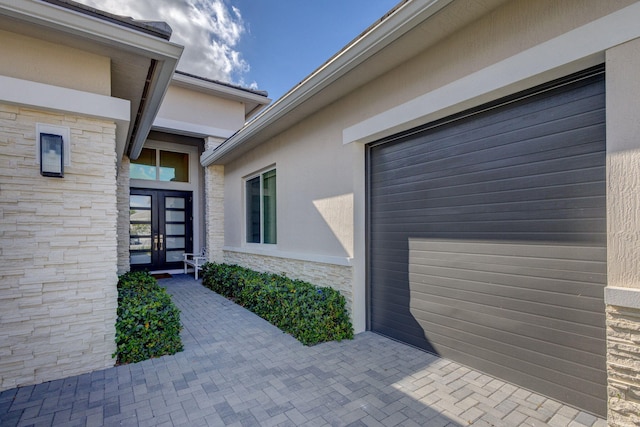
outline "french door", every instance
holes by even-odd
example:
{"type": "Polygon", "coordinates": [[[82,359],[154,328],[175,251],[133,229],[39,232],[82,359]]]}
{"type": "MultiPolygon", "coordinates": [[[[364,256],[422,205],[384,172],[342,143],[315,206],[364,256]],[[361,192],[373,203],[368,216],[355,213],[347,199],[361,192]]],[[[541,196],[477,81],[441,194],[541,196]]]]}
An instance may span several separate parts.
{"type": "Polygon", "coordinates": [[[130,266],[132,270],[162,270],[182,268],[183,253],[192,251],[192,192],[142,189],[132,188],[130,192],[130,266]]]}

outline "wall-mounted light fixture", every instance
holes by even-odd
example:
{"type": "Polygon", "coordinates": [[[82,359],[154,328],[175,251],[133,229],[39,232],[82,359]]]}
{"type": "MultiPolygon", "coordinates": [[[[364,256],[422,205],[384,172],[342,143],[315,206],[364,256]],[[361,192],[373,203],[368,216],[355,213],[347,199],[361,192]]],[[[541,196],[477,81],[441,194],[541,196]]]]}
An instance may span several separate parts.
{"type": "Polygon", "coordinates": [[[45,133],[40,133],[40,167],[41,175],[51,177],[58,177],[62,178],[64,175],[64,148],[63,137],[60,135],[45,133]]]}

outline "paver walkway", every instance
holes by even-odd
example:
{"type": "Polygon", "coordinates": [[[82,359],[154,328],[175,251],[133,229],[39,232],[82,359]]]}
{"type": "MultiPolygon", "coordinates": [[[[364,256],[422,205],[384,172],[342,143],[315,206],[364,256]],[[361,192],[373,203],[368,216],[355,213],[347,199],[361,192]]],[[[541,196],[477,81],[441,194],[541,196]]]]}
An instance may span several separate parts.
{"type": "Polygon", "coordinates": [[[352,341],[326,343],[312,347],[306,347],[253,314],[208,290],[189,276],[180,275],[159,282],[169,290],[182,313],[184,351],[178,354],[33,386],[21,387],[0,393],[0,426],[52,425],[167,426],[437,426],[606,426],[605,421],[478,372],[369,332],[360,334],[352,341]]]}

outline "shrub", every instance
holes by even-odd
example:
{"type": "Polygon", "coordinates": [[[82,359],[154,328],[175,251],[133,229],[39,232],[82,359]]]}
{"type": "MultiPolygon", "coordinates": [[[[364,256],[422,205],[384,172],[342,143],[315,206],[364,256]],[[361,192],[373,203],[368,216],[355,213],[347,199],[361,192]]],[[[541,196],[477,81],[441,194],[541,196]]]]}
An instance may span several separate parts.
{"type": "Polygon", "coordinates": [[[281,275],[261,273],[235,265],[207,263],[203,269],[203,285],[243,306],[296,338],[305,345],[313,345],[321,342],[353,338],[353,329],[345,307],[345,299],[338,291],[327,287],[317,287],[307,282],[291,279],[281,275]]]}
{"type": "Polygon", "coordinates": [[[156,279],[146,272],[130,272],[120,276],[118,283],[118,303],[116,327],[116,341],[117,349],[113,356],[117,358],[117,364],[140,362],[147,359],[175,353],[183,350],[180,334],[182,327],[180,321],[180,312],[173,303],[169,294],[157,284],[156,279]]]}

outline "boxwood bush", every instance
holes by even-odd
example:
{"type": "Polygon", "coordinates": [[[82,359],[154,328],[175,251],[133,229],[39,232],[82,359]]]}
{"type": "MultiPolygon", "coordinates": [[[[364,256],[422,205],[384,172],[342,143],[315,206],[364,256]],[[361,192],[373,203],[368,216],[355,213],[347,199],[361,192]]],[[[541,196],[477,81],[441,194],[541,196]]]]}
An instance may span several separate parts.
{"type": "Polygon", "coordinates": [[[180,311],[173,303],[169,294],[157,284],[156,279],[146,272],[130,272],[120,276],[118,283],[118,303],[116,327],[116,341],[117,349],[113,356],[117,358],[117,364],[131,363],[165,355],[174,354],[184,349],[179,335],[182,328],[180,320],[180,311]]]}
{"type": "Polygon", "coordinates": [[[261,273],[235,265],[208,263],[203,268],[203,285],[217,293],[229,298],[293,336],[306,345],[313,345],[321,342],[353,338],[353,328],[346,310],[344,297],[336,290],[326,287],[317,287],[307,282],[291,279],[281,275],[261,273]]]}

